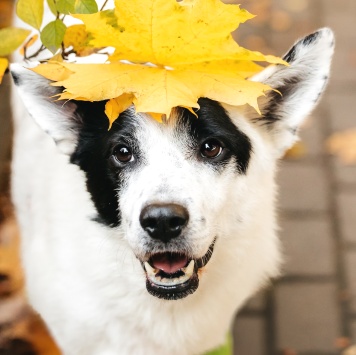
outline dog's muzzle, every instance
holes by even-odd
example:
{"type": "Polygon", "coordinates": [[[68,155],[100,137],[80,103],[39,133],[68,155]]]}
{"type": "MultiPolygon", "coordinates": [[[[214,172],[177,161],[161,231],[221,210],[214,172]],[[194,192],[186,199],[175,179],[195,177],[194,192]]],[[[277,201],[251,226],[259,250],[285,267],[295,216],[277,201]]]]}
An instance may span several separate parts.
{"type": "MultiPolygon", "coordinates": [[[[147,278],[146,285],[148,292],[156,297],[171,300],[181,299],[196,291],[199,285],[199,280],[198,271],[207,264],[212,254],[215,242],[214,240],[207,252],[202,258],[194,259],[183,253],[170,251],[151,254],[147,261],[142,262],[147,278]]],[[[158,243],[165,246],[169,249],[169,243],[174,239],[180,237],[189,221],[189,214],[186,208],[180,205],[171,203],[169,204],[156,203],[145,206],[140,215],[140,222],[141,226],[150,237],[158,243]]]]}
{"type": "Polygon", "coordinates": [[[148,261],[142,263],[144,269],[146,274],[146,287],[148,292],[154,296],[162,299],[171,300],[175,300],[184,298],[196,291],[199,285],[199,278],[198,271],[206,265],[210,259],[214,249],[215,241],[214,239],[207,252],[202,258],[196,259],[189,258],[187,255],[173,252],[158,253],[151,256],[148,261]]]}

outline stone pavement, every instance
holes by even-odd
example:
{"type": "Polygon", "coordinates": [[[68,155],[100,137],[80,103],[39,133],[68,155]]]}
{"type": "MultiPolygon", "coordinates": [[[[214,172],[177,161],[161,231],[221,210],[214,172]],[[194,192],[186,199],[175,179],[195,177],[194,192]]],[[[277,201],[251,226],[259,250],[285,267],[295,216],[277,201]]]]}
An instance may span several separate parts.
{"type": "MultiPolygon", "coordinates": [[[[302,133],[302,140],[306,153],[301,156],[282,160],[278,177],[280,188],[280,208],[281,236],[285,258],[283,275],[259,295],[250,301],[237,318],[234,328],[234,335],[236,342],[236,355],[265,355],[284,354],[317,355],[340,354],[356,343],[356,165],[347,166],[325,152],[325,139],[335,132],[356,127],[356,0],[297,0],[260,1],[271,13],[270,18],[280,18],[279,24],[262,23],[250,32],[257,33],[262,39],[253,41],[257,46],[273,48],[273,52],[280,55],[286,51],[296,38],[322,26],[332,27],[336,34],[336,53],[329,87],[318,108],[307,122],[302,133]]],[[[243,6],[253,12],[254,1],[242,1],[243,6]]],[[[355,348],[350,348],[350,354],[356,354],[355,348]]],[[[244,38],[248,43],[248,29],[244,38]]]]}

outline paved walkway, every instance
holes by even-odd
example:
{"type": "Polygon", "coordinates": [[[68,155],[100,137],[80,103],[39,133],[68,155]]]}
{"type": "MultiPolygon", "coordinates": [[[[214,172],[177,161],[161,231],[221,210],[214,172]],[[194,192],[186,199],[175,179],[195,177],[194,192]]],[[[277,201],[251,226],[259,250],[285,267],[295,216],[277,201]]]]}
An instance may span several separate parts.
{"type": "MultiPolygon", "coordinates": [[[[280,21],[274,24],[261,21],[253,31],[263,39],[246,38],[257,45],[274,48],[276,54],[282,54],[297,37],[324,25],[330,27],[336,32],[337,42],[331,82],[321,104],[304,127],[302,140],[306,153],[299,157],[284,159],[279,174],[281,235],[286,259],[283,276],[274,282],[273,286],[252,300],[238,316],[234,329],[236,341],[236,355],[270,355],[279,354],[322,355],[342,353],[356,343],[356,165],[346,166],[325,152],[325,139],[335,132],[356,127],[356,0],[313,0],[299,1],[275,0],[271,1],[260,1],[261,11],[270,11],[270,17],[280,21]]],[[[252,11],[256,1],[242,1],[243,6],[252,11]]],[[[350,348],[350,354],[356,354],[356,348],[350,348]]]]}

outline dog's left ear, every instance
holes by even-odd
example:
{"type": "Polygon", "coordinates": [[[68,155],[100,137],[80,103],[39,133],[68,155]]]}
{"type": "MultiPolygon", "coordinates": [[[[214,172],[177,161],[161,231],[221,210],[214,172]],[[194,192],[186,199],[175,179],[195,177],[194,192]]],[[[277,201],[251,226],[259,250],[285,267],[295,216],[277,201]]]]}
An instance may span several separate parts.
{"type": "MultiPolygon", "coordinates": [[[[47,133],[53,138],[60,151],[66,154],[71,154],[74,150],[76,146],[78,137],[78,133],[81,123],[81,118],[77,111],[77,104],[71,101],[57,101],[54,96],[61,92],[61,88],[55,87],[50,85],[51,82],[38,74],[26,68],[19,64],[11,64],[10,69],[13,79],[20,97],[29,113],[36,123],[47,133]]],[[[13,105],[17,104],[15,101],[13,105]]]]}
{"type": "Polygon", "coordinates": [[[251,80],[266,83],[277,91],[270,91],[260,104],[262,117],[251,117],[258,124],[264,127],[270,134],[279,156],[283,155],[286,149],[292,146],[298,138],[297,134],[300,126],[303,121],[316,105],[326,86],[329,76],[331,61],[334,50],[334,36],[332,31],[326,27],[316,32],[307,36],[296,43],[283,58],[290,66],[277,65],[268,67],[260,73],[253,77],[251,80]]]}

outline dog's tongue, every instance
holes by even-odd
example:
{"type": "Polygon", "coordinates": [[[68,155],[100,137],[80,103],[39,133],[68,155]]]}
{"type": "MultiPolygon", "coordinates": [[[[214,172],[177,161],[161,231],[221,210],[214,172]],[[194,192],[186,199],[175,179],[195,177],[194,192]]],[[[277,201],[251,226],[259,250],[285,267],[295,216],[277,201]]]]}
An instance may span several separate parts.
{"type": "Polygon", "coordinates": [[[165,253],[163,254],[158,254],[154,255],[151,259],[151,263],[154,268],[162,270],[163,272],[171,274],[176,272],[180,270],[181,268],[185,267],[188,262],[188,258],[186,256],[179,254],[165,253]]]}

